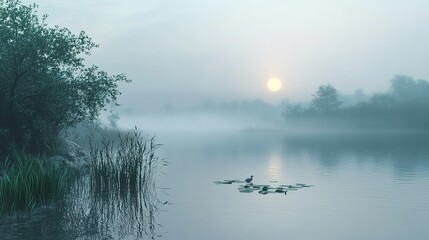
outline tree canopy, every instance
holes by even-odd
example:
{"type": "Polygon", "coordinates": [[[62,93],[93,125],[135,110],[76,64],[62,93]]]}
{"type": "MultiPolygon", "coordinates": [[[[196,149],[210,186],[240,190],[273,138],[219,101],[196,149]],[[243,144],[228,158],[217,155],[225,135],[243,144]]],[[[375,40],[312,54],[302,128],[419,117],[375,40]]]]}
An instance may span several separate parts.
{"type": "Polygon", "coordinates": [[[321,112],[331,112],[337,110],[341,103],[338,99],[338,92],[336,88],[329,84],[320,86],[319,87],[317,91],[313,96],[312,102],[312,106],[316,111],[321,112]]]}
{"type": "Polygon", "coordinates": [[[18,0],[0,0],[0,143],[3,147],[12,143],[20,147],[37,148],[48,142],[63,129],[74,125],[85,120],[93,121],[107,103],[115,103],[119,94],[118,87],[118,82],[130,82],[124,74],[110,75],[95,66],[85,66],[84,57],[90,55],[91,50],[98,47],[83,31],[78,34],[74,34],[67,29],[59,26],[50,27],[45,22],[47,15],[39,18],[36,5],[25,6],[18,0]]]}
{"type": "Polygon", "coordinates": [[[398,102],[407,103],[411,103],[415,104],[418,103],[429,104],[429,82],[425,80],[421,79],[416,80],[409,76],[403,75],[396,75],[391,81],[391,86],[390,88],[392,97],[394,97],[398,102]]]}

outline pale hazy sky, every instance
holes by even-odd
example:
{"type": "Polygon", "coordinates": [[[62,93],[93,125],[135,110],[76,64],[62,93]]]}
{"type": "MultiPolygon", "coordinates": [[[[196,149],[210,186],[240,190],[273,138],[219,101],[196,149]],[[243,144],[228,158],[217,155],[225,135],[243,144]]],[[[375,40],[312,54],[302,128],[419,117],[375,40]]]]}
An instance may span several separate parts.
{"type": "MultiPolygon", "coordinates": [[[[134,0],[39,0],[39,13],[48,13],[48,23],[66,27],[76,33],[81,30],[86,31],[100,46],[88,60],[110,73],[126,73],[134,82],[122,88],[123,96],[119,99],[124,106],[148,108],[150,104],[161,105],[167,102],[180,105],[191,105],[195,101],[201,101],[208,98],[215,100],[248,99],[258,98],[271,103],[279,102],[286,97],[293,101],[308,100],[320,84],[331,83],[342,93],[353,93],[358,87],[369,93],[387,89],[390,79],[396,74],[404,74],[419,78],[429,79],[429,1],[425,0],[231,0],[162,0],[158,1],[134,0]],[[265,85],[267,79],[275,76],[280,78],[285,86],[276,94],[267,92],[265,85]]],[[[36,1],[26,0],[23,3],[31,3],[36,1]]]]}

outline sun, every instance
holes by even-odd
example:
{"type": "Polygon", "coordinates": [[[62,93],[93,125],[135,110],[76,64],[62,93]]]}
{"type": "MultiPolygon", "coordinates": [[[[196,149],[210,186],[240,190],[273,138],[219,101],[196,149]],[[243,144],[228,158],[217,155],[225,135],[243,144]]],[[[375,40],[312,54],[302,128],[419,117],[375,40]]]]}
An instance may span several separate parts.
{"type": "Polygon", "coordinates": [[[280,80],[281,79],[275,78],[270,78],[267,82],[267,86],[268,90],[272,92],[276,92],[280,90],[282,86],[282,84],[280,80]]]}

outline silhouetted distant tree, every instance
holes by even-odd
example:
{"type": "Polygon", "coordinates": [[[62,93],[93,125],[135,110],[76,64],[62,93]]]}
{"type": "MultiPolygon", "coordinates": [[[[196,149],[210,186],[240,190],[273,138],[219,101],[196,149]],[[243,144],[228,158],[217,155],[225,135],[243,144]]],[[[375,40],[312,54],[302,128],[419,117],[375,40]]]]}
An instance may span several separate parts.
{"type": "Polygon", "coordinates": [[[303,113],[307,110],[301,105],[303,104],[299,104],[285,103],[283,106],[284,110],[282,114],[282,117],[286,119],[289,117],[298,117],[303,115],[303,113]]]}
{"type": "Polygon", "coordinates": [[[396,100],[395,99],[391,94],[385,93],[376,93],[370,98],[370,102],[369,103],[373,106],[380,108],[390,109],[391,108],[395,105],[396,100]]]}
{"type": "Polygon", "coordinates": [[[325,113],[330,112],[332,112],[338,109],[341,104],[341,103],[338,99],[339,93],[338,95],[338,91],[330,84],[320,86],[319,87],[317,91],[313,96],[312,102],[311,105],[317,112],[325,113]]]}
{"type": "MultiPolygon", "coordinates": [[[[376,93],[367,97],[362,90],[357,90],[354,95],[355,104],[344,106],[340,108],[339,93],[334,87],[328,84],[320,86],[313,97],[310,107],[306,108],[299,104],[292,104],[288,102],[285,105],[283,115],[286,121],[295,119],[297,124],[303,126],[313,126],[316,121],[318,126],[338,128],[344,127],[349,128],[359,128],[378,129],[382,128],[391,129],[429,129],[429,81],[421,79],[416,80],[411,77],[403,75],[397,75],[390,81],[391,85],[388,91],[376,93]]],[[[343,95],[343,99],[347,99],[343,95]]]]}
{"type": "Polygon", "coordinates": [[[36,5],[25,6],[18,0],[0,0],[0,147],[4,148],[8,144],[12,143],[21,147],[36,149],[42,146],[58,134],[60,130],[86,120],[93,121],[106,104],[114,102],[120,93],[117,88],[120,81],[129,82],[123,74],[111,76],[96,66],[86,67],[84,63],[84,56],[89,55],[91,50],[98,46],[82,31],[77,36],[65,28],[57,27],[48,27],[45,21],[48,16],[44,15],[39,21],[36,5]]]}
{"type": "Polygon", "coordinates": [[[391,81],[391,88],[390,86],[392,96],[400,102],[405,103],[424,103],[429,104],[429,82],[425,80],[419,79],[420,80],[415,80],[411,77],[403,75],[396,75],[391,81]]]}

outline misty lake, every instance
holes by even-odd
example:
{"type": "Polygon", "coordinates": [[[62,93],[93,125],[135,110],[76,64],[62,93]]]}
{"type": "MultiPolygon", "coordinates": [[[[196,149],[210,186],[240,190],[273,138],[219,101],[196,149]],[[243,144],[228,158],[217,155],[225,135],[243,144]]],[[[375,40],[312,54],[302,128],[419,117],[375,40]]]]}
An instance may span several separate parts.
{"type": "Polygon", "coordinates": [[[377,134],[289,135],[274,133],[242,132],[233,134],[178,134],[174,136],[160,136],[164,143],[163,152],[170,162],[166,184],[172,188],[169,192],[173,204],[160,217],[166,232],[164,239],[360,239],[427,239],[429,235],[427,224],[429,220],[429,158],[428,137],[416,134],[377,134]],[[214,185],[212,180],[235,179],[243,179],[251,175],[255,176],[254,183],[275,185],[301,183],[312,184],[316,186],[282,194],[239,193],[236,185],[214,185]]]}
{"type": "MultiPolygon", "coordinates": [[[[168,239],[172,240],[265,239],[404,239],[424,240],[429,237],[429,149],[429,136],[420,134],[389,133],[377,134],[295,134],[251,131],[185,132],[157,132],[157,141],[163,144],[159,152],[160,157],[168,159],[169,165],[163,168],[165,174],[159,177],[159,198],[170,203],[160,207],[150,220],[156,223],[142,239],[168,239]],[[253,183],[276,186],[284,184],[307,183],[315,186],[287,192],[287,196],[279,193],[263,195],[255,191],[251,193],[241,193],[237,190],[238,184],[213,184],[215,180],[234,179],[242,180],[254,174],[253,183]]],[[[113,211],[106,205],[101,206],[101,216],[90,221],[78,216],[91,216],[92,212],[77,214],[86,203],[44,210],[27,219],[5,223],[0,226],[0,239],[117,239],[124,235],[128,239],[140,239],[132,234],[137,226],[148,224],[136,214],[124,214],[118,217],[121,207],[113,211]]]]}

